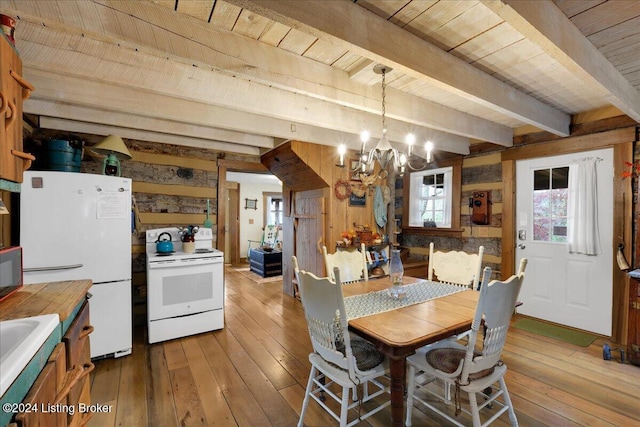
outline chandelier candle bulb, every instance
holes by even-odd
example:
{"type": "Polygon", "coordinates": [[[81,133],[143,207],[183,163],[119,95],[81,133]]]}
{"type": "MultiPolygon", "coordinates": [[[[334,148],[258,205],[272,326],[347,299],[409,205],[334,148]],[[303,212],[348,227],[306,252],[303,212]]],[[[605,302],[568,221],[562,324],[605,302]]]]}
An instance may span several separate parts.
{"type": "Polygon", "coordinates": [[[411,157],[412,153],[413,144],[415,143],[415,136],[411,133],[406,136],[406,141],[408,145],[407,153],[407,157],[411,157]]]}
{"type": "Polygon", "coordinates": [[[339,165],[337,166],[344,167],[344,156],[346,152],[346,146],[342,144],[338,146],[339,158],[339,165]]]}
{"type": "Polygon", "coordinates": [[[362,131],[361,134],[362,147],[361,148],[361,154],[364,154],[365,152],[366,147],[366,143],[369,139],[369,135],[370,136],[368,131],[362,131]]]}
{"type": "Polygon", "coordinates": [[[433,148],[433,144],[431,141],[427,141],[425,145],[425,149],[427,154],[427,159],[426,157],[427,162],[431,162],[431,155],[433,148]]]}

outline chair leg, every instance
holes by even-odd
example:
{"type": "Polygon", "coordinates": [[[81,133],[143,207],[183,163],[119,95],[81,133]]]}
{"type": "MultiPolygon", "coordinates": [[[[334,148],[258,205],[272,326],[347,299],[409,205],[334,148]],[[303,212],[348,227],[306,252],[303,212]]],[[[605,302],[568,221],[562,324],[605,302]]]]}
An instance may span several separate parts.
{"type": "Polygon", "coordinates": [[[476,393],[472,392],[471,392],[467,394],[469,395],[469,401],[470,409],[472,417],[473,425],[475,427],[481,427],[481,423],[478,405],[477,401],[477,397],[476,393]]]}
{"type": "Polygon", "coordinates": [[[504,377],[501,377],[499,380],[500,387],[503,393],[503,398],[506,406],[508,404],[508,414],[510,421],[512,427],[518,427],[518,423],[516,415],[509,395],[504,377]]]}
{"type": "Polygon", "coordinates": [[[412,425],[413,396],[415,391],[415,367],[410,364],[408,373],[407,396],[407,402],[406,415],[405,426],[411,427],[412,425]]]}
{"type": "Polygon", "coordinates": [[[297,427],[303,427],[303,422],[307,407],[309,403],[311,391],[313,386],[313,381],[317,373],[317,369],[313,366],[312,366],[303,402],[297,427]]]}
{"type": "Polygon", "coordinates": [[[347,427],[347,420],[349,401],[349,397],[350,389],[346,387],[343,387],[342,390],[341,408],[340,417],[340,427],[347,427]]]}
{"type": "Polygon", "coordinates": [[[444,399],[443,403],[446,405],[452,405],[451,390],[452,385],[449,383],[445,381],[443,385],[444,391],[444,399]]]}
{"type": "Polygon", "coordinates": [[[360,398],[359,395],[358,387],[354,387],[352,391],[352,399],[353,401],[357,401],[361,398],[365,402],[368,398],[369,394],[368,390],[368,386],[369,382],[367,381],[362,384],[361,389],[362,395],[360,398]]]}

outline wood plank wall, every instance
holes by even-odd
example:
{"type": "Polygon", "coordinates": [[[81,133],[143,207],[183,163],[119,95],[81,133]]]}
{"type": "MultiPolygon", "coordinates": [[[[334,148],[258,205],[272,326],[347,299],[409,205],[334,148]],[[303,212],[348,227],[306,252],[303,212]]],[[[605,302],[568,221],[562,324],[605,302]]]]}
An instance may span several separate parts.
{"type": "MultiPolygon", "coordinates": [[[[213,224],[214,248],[217,240],[216,226],[217,216],[218,158],[251,162],[259,162],[259,156],[250,156],[212,150],[167,144],[125,139],[125,143],[134,158],[121,162],[122,175],[133,179],[133,194],[138,208],[141,225],[131,236],[134,312],[135,324],[142,324],[146,323],[146,274],[145,233],[147,229],[166,227],[203,224],[206,217],[206,200],[210,199],[211,217],[213,224]]],[[[41,146],[50,139],[79,140],[85,141],[85,151],[81,165],[81,173],[101,174],[102,160],[92,155],[88,149],[102,140],[104,136],[44,130],[36,130],[31,138],[25,142],[31,152],[41,153],[41,146]]]]}
{"type": "Polygon", "coordinates": [[[368,185],[355,178],[354,174],[349,171],[349,161],[357,158],[355,150],[345,154],[345,168],[337,167],[338,155],[335,147],[326,146],[322,145],[293,141],[293,148],[298,157],[306,162],[330,186],[323,188],[323,193],[327,200],[325,207],[327,212],[325,224],[325,243],[330,253],[335,250],[335,244],[340,238],[342,231],[354,229],[358,226],[367,226],[373,231],[381,231],[387,234],[387,227],[381,230],[377,230],[373,211],[375,186],[383,186],[388,185],[388,179],[380,179],[373,181],[368,185]],[[351,191],[364,192],[365,196],[365,206],[351,206],[349,200],[339,200],[336,195],[335,186],[338,180],[347,181],[351,191]]]}

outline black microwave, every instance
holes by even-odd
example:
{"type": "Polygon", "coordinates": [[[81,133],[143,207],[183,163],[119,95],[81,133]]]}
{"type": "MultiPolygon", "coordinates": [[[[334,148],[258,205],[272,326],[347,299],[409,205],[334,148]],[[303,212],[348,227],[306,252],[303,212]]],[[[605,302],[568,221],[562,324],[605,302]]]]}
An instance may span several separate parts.
{"type": "Polygon", "coordinates": [[[0,249],[0,300],[4,299],[17,290],[23,285],[22,247],[12,247],[5,249],[0,249]]]}

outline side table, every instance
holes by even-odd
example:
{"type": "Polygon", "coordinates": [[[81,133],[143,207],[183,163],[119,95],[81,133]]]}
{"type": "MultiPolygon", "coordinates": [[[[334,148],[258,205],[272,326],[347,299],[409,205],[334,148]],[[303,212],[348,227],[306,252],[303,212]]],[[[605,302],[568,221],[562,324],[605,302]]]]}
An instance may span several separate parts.
{"type": "Polygon", "coordinates": [[[282,275],[282,251],[275,251],[267,252],[260,248],[256,249],[251,249],[249,254],[250,270],[251,271],[263,277],[269,277],[282,275]]]}

